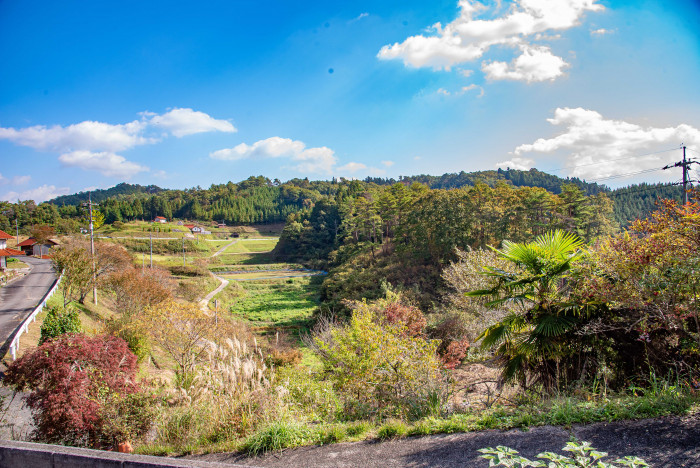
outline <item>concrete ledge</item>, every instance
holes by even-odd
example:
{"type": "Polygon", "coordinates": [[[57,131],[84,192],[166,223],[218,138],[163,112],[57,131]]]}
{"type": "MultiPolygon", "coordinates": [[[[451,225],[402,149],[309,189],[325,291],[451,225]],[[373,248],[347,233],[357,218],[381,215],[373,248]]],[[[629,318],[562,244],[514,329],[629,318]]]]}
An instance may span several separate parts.
{"type": "Polygon", "coordinates": [[[208,462],[193,460],[129,454],[63,446],[25,442],[0,440],[0,468],[21,468],[25,467],[40,468],[72,468],[85,467],[108,468],[157,468],[182,467],[205,468],[253,468],[240,465],[208,462]]]}

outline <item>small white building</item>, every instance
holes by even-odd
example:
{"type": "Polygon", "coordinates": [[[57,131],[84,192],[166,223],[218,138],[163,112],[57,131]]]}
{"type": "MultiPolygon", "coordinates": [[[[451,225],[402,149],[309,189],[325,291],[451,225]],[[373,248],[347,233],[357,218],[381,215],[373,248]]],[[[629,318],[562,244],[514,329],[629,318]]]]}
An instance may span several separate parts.
{"type": "Polygon", "coordinates": [[[167,219],[164,217],[160,216],[156,216],[153,221],[155,223],[167,223],[167,219]]]}

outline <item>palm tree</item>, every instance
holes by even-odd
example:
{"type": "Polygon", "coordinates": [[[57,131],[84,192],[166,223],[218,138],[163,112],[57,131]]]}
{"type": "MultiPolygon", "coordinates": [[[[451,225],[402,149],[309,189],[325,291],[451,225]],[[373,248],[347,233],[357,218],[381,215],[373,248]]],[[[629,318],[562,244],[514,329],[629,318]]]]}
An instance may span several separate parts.
{"type": "Polygon", "coordinates": [[[558,383],[560,375],[559,363],[561,359],[572,354],[573,348],[566,337],[580,322],[582,308],[568,301],[567,278],[572,262],[583,255],[583,243],[576,235],[558,229],[539,236],[532,243],[515,243],[504,241],[502,250],[493,249],[497,254],[510,261],[517,267],[515,273],[484,266],[484,274],[494,279],[494,286],[490,289],[472,291],[466,296],[491,298],[486,305],[490,307],[502,306],[508,303],[517,306],[499,322],[486,329],[480,336],[483,347],[493,349],[503,365],[502,378],[506,381],[518,379],[523,386],[527,385],[528,376],[536,377],[546,388],[552,388],[558,383]]]}

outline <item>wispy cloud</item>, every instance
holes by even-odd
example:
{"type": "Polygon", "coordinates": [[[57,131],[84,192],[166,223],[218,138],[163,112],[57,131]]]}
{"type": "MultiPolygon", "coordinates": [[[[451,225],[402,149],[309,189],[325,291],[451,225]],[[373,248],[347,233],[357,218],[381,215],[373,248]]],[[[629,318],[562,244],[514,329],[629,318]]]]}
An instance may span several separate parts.
{"type": "Polygon", "coordinates": [[[275,136],[249,144],[242,143],[232,148],[221,149],[210,153],[210,158],[226,161],[235,161],[249,159],[257,159],[280,158],[287,159],[290,163],[286,168],[303,173],[316,173],[330,175],[354,173],[362,171],[367,174],[376,175],[383,174],[384,170],[356,162],[350,162],[338,167],[338,159],[333,150],[327,147],[315,147],[307,148],[305,142],[275,136]]]}
{"type": "Polygon", "coordinates": [[[31,180],[31,175],[18,176],[14,176],[11,178],[4,177],[0,172],[0,185],[12,185],[16,186],[23,185],[27,183],[31,180]]]}
{"type": "Polygon", "coordinates": [[[54,198],[61,195],[65,195],[70,193],[69,187],[57,187],[53,185],[44,185],[32,189],[20,192],[12,191],[5,193],[1,198],[2,200],[7,201],[15,202],[18,200],[33,200],[38,203],[54,198]]]}

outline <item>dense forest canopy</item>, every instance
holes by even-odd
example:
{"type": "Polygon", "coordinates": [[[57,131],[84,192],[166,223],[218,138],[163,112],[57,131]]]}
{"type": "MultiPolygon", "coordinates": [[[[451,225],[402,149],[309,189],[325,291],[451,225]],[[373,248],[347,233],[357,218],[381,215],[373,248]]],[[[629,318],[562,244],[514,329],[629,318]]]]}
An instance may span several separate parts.
{"type": "MultiPolygon", "coordinates": [[[[324,199],[352,198],[361,193],[382,191],[399,183],[407,187],[417,182],[428,189],[447,190],[471,187],[481,184],[493,188],[500,184],[512,187],[541,188],[554,195],[561,195],[563,186],[577,187],[583,196],[605,194],[613,203],[614,221],[621,227],[627,226],[632,220],[645,217],[654,209],[656,200],[662,198],[681,199],[682,187],[668,184],[638,185],[612,190],[602,185],[588,183],[575,178],[565,179],[533,169],[526,171],[510,169],[493,171],[465,172],[445,174],[441,176],[420,175],[396,179],[368,178],[362,181],[341,178],[328,181],[310,181],[306,178],[283,182],[262,176],[252,177],[237,183],[215,184],[206,189],[199,187],[177,190],[164,189],[153,185],[145,186],[122,183],[108,189],[94,191],[90,193],[93,202],[99,203],[107,224],[117,221],[148,220],[157,216],[198,221],[222,221],[228,224],[259,224],[285,222],[290,215],[310,211],[315,204],[324,199]]],[[[87,191],[72,195],[62,196],[38,205],[30,200],[14,203],[0,202],[0,229],[9,230],[17,224],[21,232],[26,233],[35,224],[52,224],[59,234],[75,232],[84,224],[85,210],[82,206],[88,199],[87,191]]]]}

